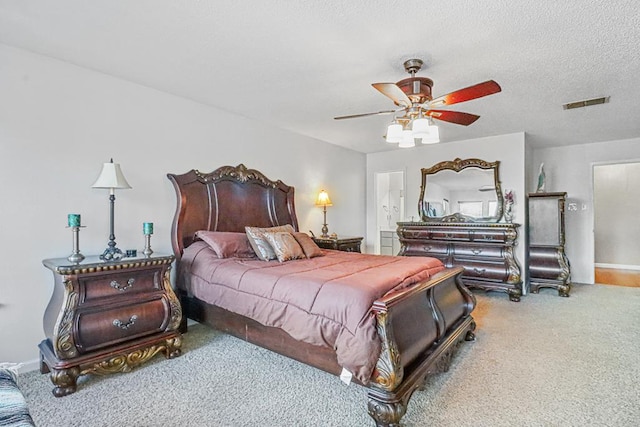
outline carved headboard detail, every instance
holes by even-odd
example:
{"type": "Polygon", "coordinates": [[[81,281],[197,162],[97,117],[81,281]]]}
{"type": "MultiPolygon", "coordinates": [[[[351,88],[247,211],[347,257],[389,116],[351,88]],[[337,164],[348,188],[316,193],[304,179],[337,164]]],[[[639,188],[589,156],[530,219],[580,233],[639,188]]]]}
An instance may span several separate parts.
{"type": "Polygon", "coordinates": [[[286,185],[281,181],[272,181],[259,171],[246,168],[242,163],[237,166],[223,166],[210,173],[202,173],[194,169],[182,175],[166,174],[176,190],[177,206],[172,226],[172,244],[175,255],[179,260],[185,247],[193,242],[195,232],[201,230],[237,232],[244,232],[246,226],[269,227],[290,224],[298,231],[298,225],[294,202],[294,187],[286,185]]]}

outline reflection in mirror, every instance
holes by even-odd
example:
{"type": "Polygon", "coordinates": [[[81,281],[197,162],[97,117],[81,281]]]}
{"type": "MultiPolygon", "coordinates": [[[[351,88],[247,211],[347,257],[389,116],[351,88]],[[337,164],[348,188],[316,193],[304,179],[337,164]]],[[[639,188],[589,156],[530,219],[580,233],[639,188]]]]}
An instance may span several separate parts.
{"type": "Polygon", "coordinates": [[[428,169],[422,169],[422,184],[419,205],[420,213],[423,221],[455,222],[498,222],[502,215],[503,201],[498,172],[499,161],[491,163],[476,159],[456,159],[452,161],[441,162],[428,169]]]}

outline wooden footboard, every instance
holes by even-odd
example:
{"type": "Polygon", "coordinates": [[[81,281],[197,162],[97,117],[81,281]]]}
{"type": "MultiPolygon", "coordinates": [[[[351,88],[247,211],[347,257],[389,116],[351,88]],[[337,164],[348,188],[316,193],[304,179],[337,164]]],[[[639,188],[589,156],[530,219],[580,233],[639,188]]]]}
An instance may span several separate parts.
{"type": "MultiPolygon", "coordinates": [[[[369,384],[362,384],[369,388],[369,412],[378,426],[396,426],[404,414],[412,393],[423,384],[428,374],[448,369],[453,352],[463,339],[473,339],[474,322],[470,315],[475,305],[475,299],[463,284],[460,278],[462,268],[446,270],[434,276],[431,280],[414,285],[388,295],[374,303],[373,309],[376,315],[378,332],[382,343],[382,351],[372,378],[369,384]]],[[[253,320],[207,304],[180,292],[184,313],[190,318],[265,348],[336,375],[340,375],[342,368],[337,362],[335,350],[297,341],[281,329],[265,326],[253,320]]]]}
{"type": "Polygon", "coordinates": [[[475,306],[475,297],[463,284],[461,280],[462,268],[444,270],[430,280],[396,293],[388,295],[374,303],[373,309],[376,314],[378,332],[382,342],[382,351],[370,383],[368,410],[378,426],[397,426],[405,413],[409,399],[415,390],[423,385],[428,374],[448,370],[453,355],[461,340],[474,340],[475,323],[470,315],[475,306]]]}

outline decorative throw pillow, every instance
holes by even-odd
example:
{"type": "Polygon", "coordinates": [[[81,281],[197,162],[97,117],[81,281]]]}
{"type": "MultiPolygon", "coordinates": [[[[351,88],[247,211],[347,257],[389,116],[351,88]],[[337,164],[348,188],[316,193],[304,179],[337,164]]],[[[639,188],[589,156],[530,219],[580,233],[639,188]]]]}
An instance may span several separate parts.
{"type": "Polygon", "coordinates": [[[274,250],[266,239],[265,234],[269,232],[287,232],[291,233],[295,231],[291,225],[287,223],[287,225],[267,228],[253,227],[245,227],[247,237],[251,246],[259,259],[267,261],[278,258],[277,257],[274,250]]]}
{"type": "Polygon", "coordinates": [[[196,232],[195,236],[207,243],[216,254],[220,258],[238,257],[243,258],[252,258],[256,256],[245,233],[205,231],[203,230],[196,232]]]}
{"type": "Polygon", "coordinates": [[[283,262],[291,260],[305,258],[303,250],[290,232],[270,232],[265,234],[267,240],[273,249],[279,262],[283,262]]]}
{"type": "Polygon", "coordinates": [[[291,233],[302,249],[306,257],[310,259],[311,258],[324,255],[321,249],[312,239],[312,238],[305,233],[299,232],[291,233]]]}

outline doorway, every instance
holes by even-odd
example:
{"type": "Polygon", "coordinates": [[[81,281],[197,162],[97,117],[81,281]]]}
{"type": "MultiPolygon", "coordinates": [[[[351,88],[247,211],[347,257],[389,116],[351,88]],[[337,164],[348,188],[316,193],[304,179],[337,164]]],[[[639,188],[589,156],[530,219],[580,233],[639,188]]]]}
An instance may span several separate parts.
{"type": "Polygon", "coordinates": [[[376,253],[387,255],[396,255],[400,249],[400,242],[396,231],[397,227],[397,222],[402,221],[405,217],[404,175],[404,171],[393,171],[387,172],[376,173],[375,181],[376,201],[376,253]]]}
{"type": "Polygon", "coordinates": [[[640,223],[636,220],[640,209],[640,162],[593,165],[594,206],[595,284],[601,284],[640,287],[640,247],[637,243],[640,239],[640,223]]]}

